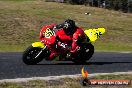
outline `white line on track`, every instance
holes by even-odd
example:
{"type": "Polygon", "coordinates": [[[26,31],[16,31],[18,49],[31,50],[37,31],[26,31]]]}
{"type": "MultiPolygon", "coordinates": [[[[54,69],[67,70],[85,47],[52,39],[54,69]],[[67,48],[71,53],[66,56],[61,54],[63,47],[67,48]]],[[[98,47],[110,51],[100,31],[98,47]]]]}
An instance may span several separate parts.
{"type": "MultiPolygon", "coordinates": [[[[54,76],[40,77],[35,77],[27,78],[23,78],[9,79],[4,79],[0,80],[0,83],[5,82],[27,82],[33,80],[57,80],[63,78],[72,78],[81,77],[81,74],[76,74],[74,75],[68,75],[54,76]]],[[[97,73],[89,74],[89,77],[91,77],[99,75],[113,75],[126,74],[132,74],[131,70],[130,72],[121,72],[107,73],[97,73]]]]}
{"type": "Polygon", "coordinates": [[[129,53],[127,54],[132,53],[132,51],[100,51],[96,50],[95,52],[101,52],[101,53],[105,52],[108,53],[106,52],[111,53],[129,53]]]}

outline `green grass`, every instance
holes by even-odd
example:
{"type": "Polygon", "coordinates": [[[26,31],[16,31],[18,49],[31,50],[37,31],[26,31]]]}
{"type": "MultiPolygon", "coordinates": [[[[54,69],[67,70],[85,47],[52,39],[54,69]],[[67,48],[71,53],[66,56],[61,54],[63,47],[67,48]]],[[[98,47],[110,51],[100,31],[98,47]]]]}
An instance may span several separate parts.
{"type": "Polygon", "coordinates": [[[110,74],[106,75],[100,75],[89,78],[92,79],[101,79],[108,80],[106,79],[111,80],[111,79],[114,80],[132,80],[132,76],[131,78],[132,74],[122,74],[118,75],[117,73],[117,75],[113,74],[109,75],[110,74]]]}
{"type": "MultiPolygon", "coordinates": [[[[49,81],[43,80],[33,80],[26,82],[6,82],[0,83],[0,88],[88,88],[88,86],[85,87],[81,85],[81,81],[84,79],[82,77],[79,77],[75,78],[63,78],[56,80],[47,80],[49,81]]],[[[107,80],[132,80],[132,75],[130,74],[124,74],[116,75],[112,74],[114,75],[100,75],[89,77],[89,80],[97,79],[104,80],[102,79],[107,80]]],[[[118,86],[109,85],[101,86],[96,85],[98,86],[92,86],[89,88],[94,88],[92,87],[97,88],[132,88],[132,84],[128,85],[118,86]]]]}
{"type": "Polygon", "coordinates": [[[44,2],[44,0],[0,0],[0,51],[6,52],[7,51],[11,52],[12,51],[22,51],[33,42],[38,41],[39,41],[39,32],[42,25],[53,23],[60,23],[64,21],[65,19],[70,18],[76,21],[78,26],[82,27],[84,30],[89,28],[93,28],[102,27],[106,28],[106,33],[98,40],[94,43],[95,47],[95,50],[100,51],[132,51],[132,14],[127,13],[123,13],[110,10],[102,9],[103,8],[88,7],[81,5],[73,5],[60,3],[50,2],[44,2]],[[83,14],[86,12],[90,12],[91,16],[83,14]]]}

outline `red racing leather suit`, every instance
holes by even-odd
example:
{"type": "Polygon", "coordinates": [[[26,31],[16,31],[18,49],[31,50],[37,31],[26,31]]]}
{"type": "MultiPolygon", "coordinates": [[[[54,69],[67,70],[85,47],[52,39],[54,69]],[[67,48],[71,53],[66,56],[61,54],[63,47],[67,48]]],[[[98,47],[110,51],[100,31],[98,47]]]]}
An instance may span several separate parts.
{"type": "MultiPolygon", "coordinates": [[[[72,53],[74,53],[78,50],[79,46],[77,43],[78,40],[81,36],[82,41],[85,41],[86,37],[84,32],[81,28],[77,27],[76,28],[76,29],[74,33],[69,35],[68,35],[64,32],[63,28],[57,30],[56,33],[56,34],[59,38],[64,44],[67,44],[68,48],[66,49],[68,50],[72,53]],[[71,48],[68,47],[70,47],[71,45],[71,48]]],[[[58,53],[54,47],[54,43],[55,44],[53,40],[51,45],[50,43],[48,47],[52,50],[50,51],[52,51],[49,58],[50,59],[52,60],[54,56],[56,56],[58,53]]],[[[43,31],[44,31],[42,27],[40,34],[40,40],[44,42],[46,45],[47,41],[50,41],[51,43],[51,40],[45,40],[43,37],[43,31]]],[[[52,28],[57,25],[54,24],[49,25],[48,27],[52,28]]]]}
{"type": "Polygon", "coordinates": [[[84,32],[81,28],[77,27],[75,32],[73,34],[69,35],[66,34],[63,29],[58,31],[57,30],[57,34],[64,44],[67,44],[67,46],[71,46],[70,51],[70,52],[75,53],[79,47],[77,43],[78,39],[81,37],[82,41],[85,41],[86,37],[84,32]]]}

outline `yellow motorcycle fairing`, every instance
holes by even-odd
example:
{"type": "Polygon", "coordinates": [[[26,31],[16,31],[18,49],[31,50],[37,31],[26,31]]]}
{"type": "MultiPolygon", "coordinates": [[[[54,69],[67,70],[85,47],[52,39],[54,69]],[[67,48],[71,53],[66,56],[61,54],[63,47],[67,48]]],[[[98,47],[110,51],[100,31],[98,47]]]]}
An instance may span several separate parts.
{"type": "Polygon", "coordinates": [[[36,42],[32,43],[32,46],[35,47],[44,48],[45,47],[44,43],[40,42],[36,42]]]}
{"type": "Polygon", "coordinates": [[[90,41],[91,42],[92,42],[96,41],[99,37],[105,33],[105,28],[99,28],[95,29],[87,29],[84,31],[87,36],[89,37],[90,41]]]}

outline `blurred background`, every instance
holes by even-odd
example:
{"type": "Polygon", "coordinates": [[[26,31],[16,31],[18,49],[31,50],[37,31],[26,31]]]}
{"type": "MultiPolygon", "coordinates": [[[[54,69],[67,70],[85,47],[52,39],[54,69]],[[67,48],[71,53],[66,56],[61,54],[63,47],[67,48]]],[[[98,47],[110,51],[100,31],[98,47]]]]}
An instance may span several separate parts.
{"type": "Polygon", "coordinates": [[[126,12],[132,12],[132,0],[45,0],[48,1],[59,2],[63,3],[78,4],[83,5],[83,4],[87,6],[99,7],[100,8],[112,9],[121,11],[126,12]]]}

